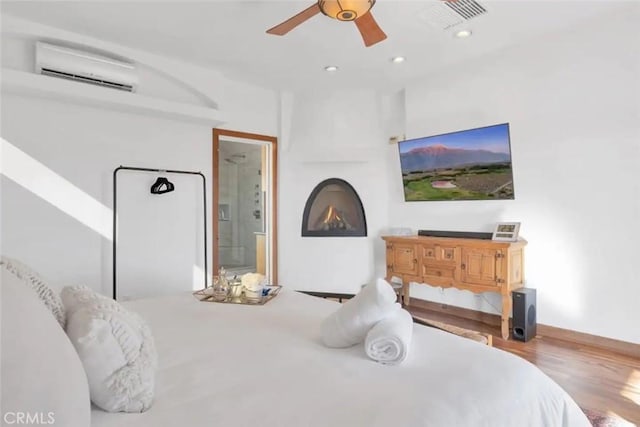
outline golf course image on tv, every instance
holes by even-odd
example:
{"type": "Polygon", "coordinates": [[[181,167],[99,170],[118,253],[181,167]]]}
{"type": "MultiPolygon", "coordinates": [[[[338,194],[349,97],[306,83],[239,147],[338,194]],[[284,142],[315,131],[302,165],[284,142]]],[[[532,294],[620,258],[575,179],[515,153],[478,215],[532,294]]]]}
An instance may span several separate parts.
{"type": "Polygon", "coordinates": [[[510,144],[509,123],[402,141],[398,143],[404,191],[405,201],[479,200],[495,200],[514,199],[514,190],[510,144]]]}

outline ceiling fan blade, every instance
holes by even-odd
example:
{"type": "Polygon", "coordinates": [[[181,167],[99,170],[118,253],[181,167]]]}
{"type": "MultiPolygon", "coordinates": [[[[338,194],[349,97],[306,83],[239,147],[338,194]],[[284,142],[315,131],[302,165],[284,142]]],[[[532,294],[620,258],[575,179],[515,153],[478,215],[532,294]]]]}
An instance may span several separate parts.
{"type": "Polygon", "coordinates": [[[303,23],[317,14],[320,13],[320,9],[317,3],[297,14],[285,21],[278,25],[266,31],[267,33],[281,36],[286,34],[293,29],[299,25],[303,23]]]}
{"type": "Polygon", "coordinates": [[[373,45],[386,39],[387,37],[385,33],[381,29],[373,17],[370,11],[354,21],[362,36],[365,46],[369,47],[373,45]]]}

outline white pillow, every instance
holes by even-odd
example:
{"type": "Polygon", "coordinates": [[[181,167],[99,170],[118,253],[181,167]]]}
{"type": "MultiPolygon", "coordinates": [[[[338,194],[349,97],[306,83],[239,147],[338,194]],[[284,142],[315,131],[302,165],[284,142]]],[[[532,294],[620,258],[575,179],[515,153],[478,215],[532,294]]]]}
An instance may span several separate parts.
{"type": "Polygon", "coordinates": [[[30,286],[38,295],[40,299],[51,312],[61,326],[65,328],[65,314],[62,302],[58,294],[50,288],[46,282],[34,271],[20,262],[3,255],[0,258],[0,266],[5,270],[9,272],[30,286]]]}
{"type": "Polygon", "coordinates": [[[155,376],[157,365],[157,356],[150,330],[146,324],[138,315],[127,310],[115,301],[98,294],[84,286],[64,287],[62,297],[67,313],[67,334],[76,349],[84,367],[88,378],[91,400],[95,405],[108,412],[143,412],[150,408],[154,396],[155,376]]]}
{"type": "Polygon", "coordinates": [[[85,372],[76,352],[62,329],[32,289],[24,285],[21,279],[1,268],[1,286],[0,375],[1,379],[0,404],[3,415],[12,412],[23,412],[58,426],[73,427],[86,427],[90,425],[90,408],[89,389],[85,372]]]}

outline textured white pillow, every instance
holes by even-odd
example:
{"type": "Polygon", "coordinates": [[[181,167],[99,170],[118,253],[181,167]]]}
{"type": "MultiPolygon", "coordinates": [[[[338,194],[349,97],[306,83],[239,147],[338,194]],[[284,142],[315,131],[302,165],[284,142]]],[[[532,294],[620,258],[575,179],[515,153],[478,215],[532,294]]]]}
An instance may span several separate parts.
{"type": "Polygon", "coordinates": [[[51,312],[61,326],[65,328],[65,314],[62,302],[58,294],[50,288],[46,282],[34,271],[20,262],[3,255],[0,258],[0,267],[5,270],[11,273],[22,281],[30,286],[38,295],[40,299],[51,312]]]}
{"type": "Polygon", "coordinates": [[[12,412],[23,412],[57,426],[74,427],[86,427],[90,425],[90,410],[89,389],[84,369],[74,348],[62,329],[32,289],[24,285],[21,279],[4,269],[0,269],[1,288],[0,373],[1,378],[0,405],[3,415],[12,412]]]}
{"type": "Polygon", "coordinates": [[[79,355],[86,372],[89,384],[91,401],[97,406],[108,412],[143,412],[150,408],[154,396],[155,376],[157,365],[157,355],[149,327],[138,315],[127,310],[115,301],[98,294],[84,286],[64,287],[62,297],[67,313],[67,334],[79,355]]]}

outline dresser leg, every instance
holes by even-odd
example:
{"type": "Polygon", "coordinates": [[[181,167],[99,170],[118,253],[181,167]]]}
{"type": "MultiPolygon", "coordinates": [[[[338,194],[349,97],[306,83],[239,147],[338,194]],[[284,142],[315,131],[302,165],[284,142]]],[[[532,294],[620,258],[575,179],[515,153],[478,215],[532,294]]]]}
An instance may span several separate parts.
{"type": "Polygon", "coordinates": [[[509,339],[509,319],[511,312],[512,306],[512,302],[511,297],[508,293],[502,295],[502,303],[501,326],[501,333],[503,339],[509,339]]]}
{"type": "Polygon", "coordinates": [[[402,296],[402,305],[405,307],[409,306],[410,302],[410,294],[409,296],[410,288],[410,283],[407,281],[403,283],[402,296]]]}

